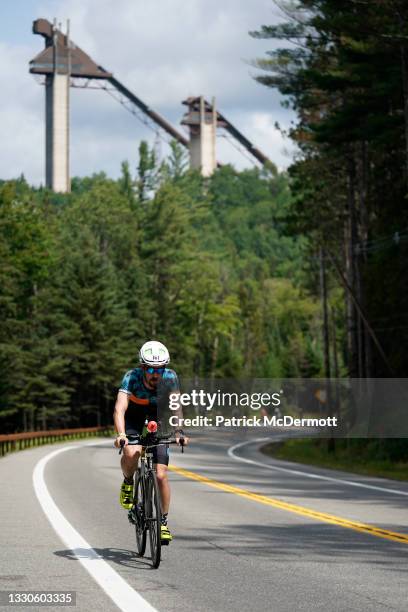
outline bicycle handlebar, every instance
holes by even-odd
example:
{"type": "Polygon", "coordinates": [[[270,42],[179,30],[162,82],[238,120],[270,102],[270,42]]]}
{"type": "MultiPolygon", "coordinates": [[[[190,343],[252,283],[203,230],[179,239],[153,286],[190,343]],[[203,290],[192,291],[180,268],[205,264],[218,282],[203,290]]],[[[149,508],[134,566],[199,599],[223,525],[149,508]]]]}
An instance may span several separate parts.
{"type": "MultiPolygon", "coordinates": [[[[155,435],[153,439],[149,440],[146,436],[139,439],[140,445],[146,447],[146,448],[151,447],[168,444],[177,444],[176,440],[168,437],[169,436],[159,436],[155,435]]],[[[184,449],[185,443],[184,437],[179,437],[179,444],[181,448],[181,452],[184,453],[184,449]]],[[[125,445],[125,440],[121,438],[120,443],[120,447],[119,454],[122,454],[123,449],[125,445]]],[[[152,438],[153,434],[148,437],[152,438]]]]}

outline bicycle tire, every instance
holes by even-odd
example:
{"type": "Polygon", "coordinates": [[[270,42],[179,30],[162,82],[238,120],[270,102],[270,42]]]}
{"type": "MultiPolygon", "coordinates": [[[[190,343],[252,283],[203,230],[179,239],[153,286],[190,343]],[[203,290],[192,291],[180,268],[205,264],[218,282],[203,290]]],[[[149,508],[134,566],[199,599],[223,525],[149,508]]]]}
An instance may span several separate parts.
{"type": "Polygon", "coordinates": [[[145,511],[146,503],[144,482],[139,469],[137,472],[136,482],[134,496],[134,504],[135,508],[134,512],[135,518],[135,529],[137,549],[139,556],[143,556],[146,550],[147,534],[146,514],[145,511]]]}
{"type": "Polygon", "coordinates": [[[146,501],[147,519],[149,531],[150,553],[153,568],[157,569],[159,567],[161,559],[161,508],[160,497],[157,480],[156,473],[153,471],[148,474],[146,481],[146,501]]]}

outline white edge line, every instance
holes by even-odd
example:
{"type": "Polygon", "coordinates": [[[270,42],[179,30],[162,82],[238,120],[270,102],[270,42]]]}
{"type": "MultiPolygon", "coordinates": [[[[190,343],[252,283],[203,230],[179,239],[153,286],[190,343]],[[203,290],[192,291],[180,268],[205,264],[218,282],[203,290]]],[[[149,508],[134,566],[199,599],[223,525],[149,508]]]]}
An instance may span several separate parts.
{"type": "Polygon", "coordinates": [[[334,482],[351,486],[359,487],[399,495],[408,496],[408,492],[400,490],[387,488],[358,482],[341,479],[293,469],[276,466],[237,456],[234,451],[239,448],[249,444],[266,441],[272,442],[286,439],[288,438],[261,438],[240,443],[234,445],[228,449],[228,456],[238,461],[246,463],[260,466],[266,469],[285,472],[310,478],[334,482]]]}
{"type": "Polygon", "coordinates": [[[111,599],[118,608],[124,612],[158,612],[136,591],[107,563],[73,527],[58,508],[51,496],[46,485],[44,477],[44,471],[48,462],[61,453],[77,448],[71,445],[54,451],[48,454],[37,463],[33,472],[33,486],[39,502],[47,518],[61,540],[73,553],[77,559],[90,575],[111,599]],[[84,558],[84,550],[86,550],[86,558],[84,558]]]}

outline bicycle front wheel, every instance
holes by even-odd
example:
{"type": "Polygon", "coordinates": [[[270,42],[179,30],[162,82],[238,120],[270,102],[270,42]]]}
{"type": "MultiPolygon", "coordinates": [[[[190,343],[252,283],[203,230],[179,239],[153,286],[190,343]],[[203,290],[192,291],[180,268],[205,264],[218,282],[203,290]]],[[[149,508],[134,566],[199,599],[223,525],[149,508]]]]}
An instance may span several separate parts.
{"type": "Polygon", "coordinates": [[[160,496],[158,487],[156,474],[153,470],[148,476],[146,483],[146,496],[147,504],[146,517],[149,531],[150,549],[152,564],[154,568],[159,568],[161,557],[161,541],[160,537],[161,523],[161,509],[160,496]]]}
{"type": "Polygon", "coordinates": [[[143,556],[145,552],[146,548],[147,533],[146,512],[145,513],[146,502],[144,480],[142,477],[139,469],[137,473],[134,497],[134,505],[135,527],[137,548],[139,556],[143,556]]]}

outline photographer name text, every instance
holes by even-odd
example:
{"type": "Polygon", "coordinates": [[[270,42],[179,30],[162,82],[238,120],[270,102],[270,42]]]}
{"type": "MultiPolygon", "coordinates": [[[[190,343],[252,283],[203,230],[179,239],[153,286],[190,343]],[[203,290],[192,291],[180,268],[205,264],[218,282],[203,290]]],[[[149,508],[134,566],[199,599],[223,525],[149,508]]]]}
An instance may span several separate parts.
{"type": "Polygon", "coordinates": [[[257,427],[338,427],[338,417],[314,418],[299,418],[286,415],[279,417],[275,415],[258,417],[254,416],[249,417],[245,416],[241,417],[226,417],[219,415],[213,417],[203,416],[199,416],[191,418],[182,418],[174,415],[169,418],[169,426],[176,427],[257,427]]]}

